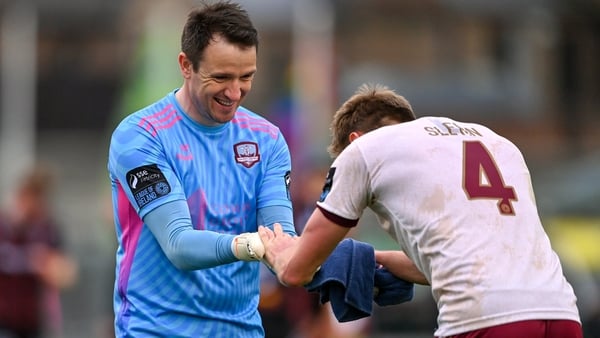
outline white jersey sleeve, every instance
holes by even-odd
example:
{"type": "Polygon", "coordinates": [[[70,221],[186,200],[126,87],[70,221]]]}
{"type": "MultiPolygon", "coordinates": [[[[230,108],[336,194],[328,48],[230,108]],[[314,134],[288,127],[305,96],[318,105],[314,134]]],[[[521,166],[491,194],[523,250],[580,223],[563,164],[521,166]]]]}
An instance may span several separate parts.
{"type": "Polygon", "coordinates": [[[350,226],[355,226],[365,208],[369,207],[369,200],[371,195],[369,174],[361,153],[358,148],[350,146],[344,153],[344,156],[339,157],[334,162],[329,170],[325,186],[320,201],[316,203],[320,208],[328,213],[336,215],[338,219],[337,223],[341,225],[350,226]]]}

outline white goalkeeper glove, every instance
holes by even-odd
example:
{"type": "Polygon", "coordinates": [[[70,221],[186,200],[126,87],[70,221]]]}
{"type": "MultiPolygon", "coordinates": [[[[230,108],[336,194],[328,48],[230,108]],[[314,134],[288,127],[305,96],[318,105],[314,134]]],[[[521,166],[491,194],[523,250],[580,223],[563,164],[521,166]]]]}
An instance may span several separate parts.
{"type": "Polygon", "coordinates": [[[237,258],[242,261],[261,261],[265,253],[265,249],[258,233],[254,232],[252,233],[243,233],[234,237],[231,246],[232,251],[237,258]]]}

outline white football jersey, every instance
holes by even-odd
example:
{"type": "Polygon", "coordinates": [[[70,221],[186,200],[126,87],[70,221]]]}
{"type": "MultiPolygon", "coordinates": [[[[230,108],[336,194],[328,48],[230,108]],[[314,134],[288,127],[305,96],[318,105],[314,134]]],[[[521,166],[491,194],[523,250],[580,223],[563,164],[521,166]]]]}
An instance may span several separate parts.
{"type": "Polygon", "coordinates": [[[510,322],[535,319],[563,319],[580,321],[574,291],[565,278],[557,255],[553,250],[539,218],[528,169],[521,153],[515,145],[482,125],[461,122],[439,117],[423,117],[414,121],[383,127],[363,135],[347,147],[333,162],[319,206],[338,217],[350,221],[359,219],[366,207],[372,208],[382,226],[395,240],[428,279],[439,311],[436,335],[441,337],[510,322]]]}

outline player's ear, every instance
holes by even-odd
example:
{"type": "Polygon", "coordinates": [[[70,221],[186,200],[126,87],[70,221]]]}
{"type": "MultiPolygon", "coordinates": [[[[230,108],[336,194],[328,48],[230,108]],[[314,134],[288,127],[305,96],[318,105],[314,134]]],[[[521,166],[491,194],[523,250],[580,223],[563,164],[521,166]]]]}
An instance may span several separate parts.
{"type": "Polygon", "coordinates": [[[351,143],[359,137],[363,135],[363,133],[358,131],[354,131],[349,134],[349,142],[351,143]]]}
{"type": "Polygon", "coordinates": [[[180,52],[178,56],[178,61],[180,69],[182,75],[185,79],[189,79],[191,76],[193,72],[193,65],[192,63],[186,55],[185,53],[181,52],[180,52]]]}

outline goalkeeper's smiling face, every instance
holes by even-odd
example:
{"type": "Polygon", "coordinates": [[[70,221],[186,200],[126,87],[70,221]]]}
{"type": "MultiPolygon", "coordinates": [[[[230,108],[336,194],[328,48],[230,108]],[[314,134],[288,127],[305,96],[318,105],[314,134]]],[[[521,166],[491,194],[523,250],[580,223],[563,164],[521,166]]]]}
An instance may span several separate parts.
{"type": "Polygon", "coordinates": [[[196,72],[194,71],[191,62],[185,60],[185,53],[180,58],[180,63],[184,77],[184,84],[183,89],[185,97],[183,106],[187,113],[195,120],[203,125],[214,126],[228,122],[234,117],[236,111],[251,88],[256,69],[257,58],[256,53],[256,47],[244,47],[230,43],[222,37],[216,36],[205,49],[196,72]]]}

